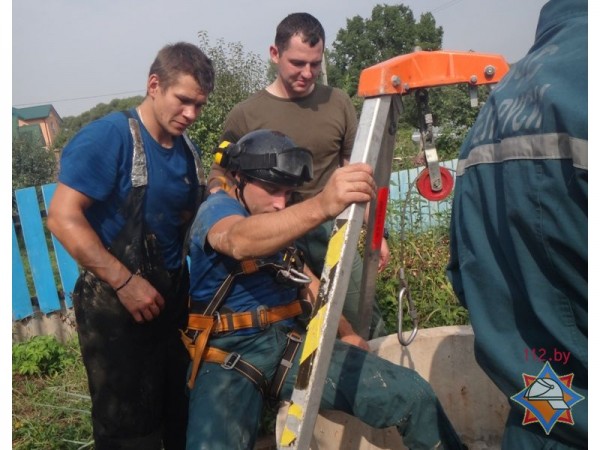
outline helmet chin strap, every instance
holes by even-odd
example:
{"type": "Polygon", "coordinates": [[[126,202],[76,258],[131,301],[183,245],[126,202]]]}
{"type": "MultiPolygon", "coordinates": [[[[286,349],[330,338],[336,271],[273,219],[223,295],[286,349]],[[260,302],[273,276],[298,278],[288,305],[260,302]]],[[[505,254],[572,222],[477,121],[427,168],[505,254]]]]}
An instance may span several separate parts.
{"type": "Polygon", "coordinates": [[[247,179],[241,175],[240,176],[240,180],[235,179],[236,191],[235,189],[236,199],[243,205],[247,212],[251,215],[251,213],[248,207],[243,194],[244,189],[247,183],[247,179]]]}

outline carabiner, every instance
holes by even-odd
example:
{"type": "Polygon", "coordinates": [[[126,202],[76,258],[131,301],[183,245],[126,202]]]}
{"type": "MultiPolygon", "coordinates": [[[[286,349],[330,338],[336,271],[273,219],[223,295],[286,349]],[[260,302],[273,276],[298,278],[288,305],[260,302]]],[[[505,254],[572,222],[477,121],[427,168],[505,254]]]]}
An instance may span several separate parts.
{"type": "Polygon", "coordinates": [[[397,334],[400,344],[407,347],[414,339],[418,331],[418,318],[410,292],[404,276],[404,269],[400,268],[400,280],[402,287],[399,293],[398,300],[398,332],[397,334]],[[408,312],[411,318],[413,326],[411,333],[408,339],[404,339],[402,328],[403,318],[403,299],[406,295],[408,303],[408,312]]]}
{"type": "Polygon", "coordinates": [[[299,271],[294,268],[289,268],[289,270],[281,269],[277,272],[277,277],[280,277],[280,279],[299,285],[302,287],[311,283],[311,278],[302,272],[299,271]]]}

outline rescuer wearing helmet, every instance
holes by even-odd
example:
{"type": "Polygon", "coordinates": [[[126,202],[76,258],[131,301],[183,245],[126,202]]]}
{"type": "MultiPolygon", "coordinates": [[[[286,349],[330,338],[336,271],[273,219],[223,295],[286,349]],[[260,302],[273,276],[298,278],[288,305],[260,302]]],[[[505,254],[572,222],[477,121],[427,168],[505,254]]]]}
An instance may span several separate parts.
{"type": "MultiPolygon", "coordinates": [[[[335,217],[353,202],[369,202],[376,194],[371,166],[363,163],[350,164],[335,170],[321,192],[302,202],[285,207],[293,191],[313,177],[312,154],[281,133],[268,130],[256,130],[242,137],[236,144],[224,143],[217,149],[215,161],[233,176],[234,188],[213,193],[200,207],[191,230],[190,316],[182,337],[192,359],[189,375],[190,403],[187,440],[187,449],[253,449],[264,400],[289,400],[294,387],[304,330],[298,319],[306,312],[306,304],[317,297],[319,281],[304,264],[293,246],[294,240],[320,224],[335,217]]],[[[342,316],[321,402],[321,408],[342,410],[377,428],[397,426],[409,448],[433,448],[441,442],[446,449],[463,448],[429,384],[415,372],[382,359],[369,352],[367,345],[342,316]]]]}

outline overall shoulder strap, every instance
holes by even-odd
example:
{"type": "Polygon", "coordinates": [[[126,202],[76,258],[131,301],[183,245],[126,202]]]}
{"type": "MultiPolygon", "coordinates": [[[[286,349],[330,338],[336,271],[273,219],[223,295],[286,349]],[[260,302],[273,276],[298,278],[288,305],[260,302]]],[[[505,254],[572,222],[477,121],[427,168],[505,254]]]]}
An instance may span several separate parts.
{"type": "Polygon", "coordinates": [[[182,136],[183,140],[184,146],[187,150],[193,157],[195,166],[197,179],[199,184],[198,200],[197,207],[206,199],[207,193],[207,181],[204,169],[201,158],[201,151],[196,149],[196,148],[189,137],[185,131],[182,136]]]}
{"type": "Polygon", "coordinates": [[[134,188],[147,185],[147,169],[146,158],[138,120],[134,118],[130,110],[121,111],[128,119],[129,128],[133,139],[133,145],[132,168],[131,176],[132,186],[134,188]]]}

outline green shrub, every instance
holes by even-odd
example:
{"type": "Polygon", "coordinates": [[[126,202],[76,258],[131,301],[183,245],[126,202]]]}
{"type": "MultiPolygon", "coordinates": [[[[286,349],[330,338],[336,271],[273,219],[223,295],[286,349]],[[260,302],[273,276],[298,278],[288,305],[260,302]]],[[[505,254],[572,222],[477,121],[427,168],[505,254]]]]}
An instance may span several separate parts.
{"type": "Polygon", "coordinates": [[[18,343],[13,345],[12,353],[13,373],[32,376],[35,375],[40,376],[53,375],[60,372],[66,367],[74,364],[78,358],[77,352],[72,348],[74,344],[69,347],[58,342],[54,336],[36,336],[26,342],[18,343]]]}
{"type": "Polygon", "coordinates": [[[77,339],[66,344],[63,348],[68,356],[61,356],[63,364],[61,371],[47,376],[28,376],[20,375],[13,368],[12,387],[12,449],[17,450],[60,450],[93,449],[91,412],[91,402],[89,397],[86,373],[80,357],[77,339]]]}

